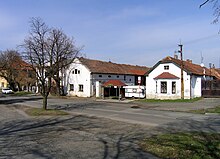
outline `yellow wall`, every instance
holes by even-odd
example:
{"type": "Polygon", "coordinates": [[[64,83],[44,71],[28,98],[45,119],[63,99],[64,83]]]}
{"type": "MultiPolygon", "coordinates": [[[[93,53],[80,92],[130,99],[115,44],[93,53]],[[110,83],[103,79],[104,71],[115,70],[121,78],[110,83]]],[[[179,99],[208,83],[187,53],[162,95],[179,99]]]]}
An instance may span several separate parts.
{"type": "Polygon", "coordinates": [[[0,77],[0,88],[6,88],[8,86],[8,82],[4,79],[6,78],[0,77]]]}

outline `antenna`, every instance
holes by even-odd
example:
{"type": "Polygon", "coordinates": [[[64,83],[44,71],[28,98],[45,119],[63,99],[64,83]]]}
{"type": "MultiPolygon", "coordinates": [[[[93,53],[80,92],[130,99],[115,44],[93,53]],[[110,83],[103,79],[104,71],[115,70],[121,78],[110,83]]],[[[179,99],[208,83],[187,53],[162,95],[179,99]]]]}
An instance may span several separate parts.
{"type": "Polygon", "coordinates": [[[219,69],[220,67],[220,56],[219,58],[219,69]]]}
{"type": "Polygon", "coordinates": [[[203,58],[202,52],[203,51],[200,52],[201,56],[201,64],[203,64],[204,56],[203,58]]]}

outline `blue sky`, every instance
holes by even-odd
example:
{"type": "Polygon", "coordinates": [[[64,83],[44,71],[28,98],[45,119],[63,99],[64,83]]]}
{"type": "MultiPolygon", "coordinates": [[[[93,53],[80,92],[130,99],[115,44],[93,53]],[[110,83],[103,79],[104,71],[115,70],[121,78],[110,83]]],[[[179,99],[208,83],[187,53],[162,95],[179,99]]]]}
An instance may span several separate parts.
{"type": "Polygon", "coordinates": [[[204,59],[204,62],[207,67],[209,63],[213,63],[217,67],[219,67],[220,59],[220,34],[218,34],[220,28],[220,24],[211,24],[213,17],[212,5],[207,5],[200,9],[199,6],[204,0],[0,0],[0,50],[14,49],[23,42],[24,38],[28,36],[29,26],[28,20],[32,17],[40,17],[51,27],[62,28],[65,33],[69,36],[73,36],[78,46],[84,45],[83,53],[89,58],[115,62],[118,63],[126,63],[138,65],[153,66],[159,60],[167,56],[173,56],[175,51],[178,50],[178,44],[180,40],[183,45],[184,59],[192,59],[194,63],[201,63],[201,53],[204,59]]]}

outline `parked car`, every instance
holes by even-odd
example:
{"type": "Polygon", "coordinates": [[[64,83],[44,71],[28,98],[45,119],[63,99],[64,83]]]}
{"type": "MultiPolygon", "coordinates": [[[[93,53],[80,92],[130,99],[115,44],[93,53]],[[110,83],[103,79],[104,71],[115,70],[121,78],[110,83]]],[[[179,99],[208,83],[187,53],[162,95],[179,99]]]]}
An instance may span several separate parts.
{"type": "Polygon", "coordinates": [[[2,91],[3,94],[13,94],[14,92],[9,88],[3,88],[2,91]]]}

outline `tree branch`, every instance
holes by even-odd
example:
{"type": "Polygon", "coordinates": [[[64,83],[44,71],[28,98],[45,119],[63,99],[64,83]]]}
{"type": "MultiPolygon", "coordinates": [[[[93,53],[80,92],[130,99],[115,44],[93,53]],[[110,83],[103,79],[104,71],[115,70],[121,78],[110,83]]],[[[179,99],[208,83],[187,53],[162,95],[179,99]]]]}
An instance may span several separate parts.
{"type": "Polygon", "coordinates": [[[206,1],[202,3],[199,7],[200,8],[204,6],[204,5],[210,1],[211,0],[206,0],[206,1]]]}

